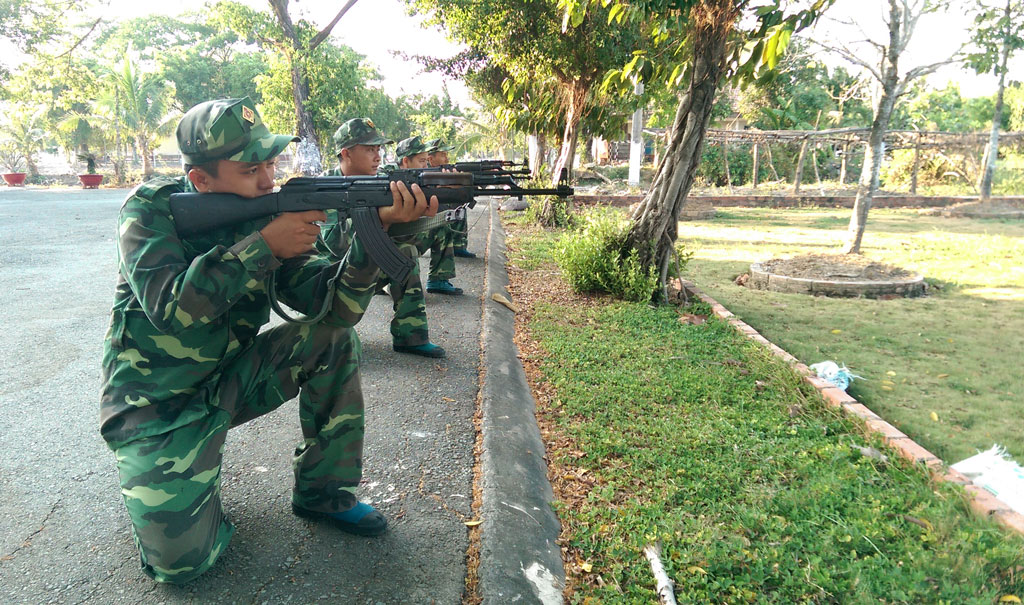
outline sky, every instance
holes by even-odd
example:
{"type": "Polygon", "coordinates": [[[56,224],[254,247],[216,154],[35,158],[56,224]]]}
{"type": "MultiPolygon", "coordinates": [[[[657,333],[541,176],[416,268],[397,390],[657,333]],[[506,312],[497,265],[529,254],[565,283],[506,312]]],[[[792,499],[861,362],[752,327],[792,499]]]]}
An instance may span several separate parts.
{"type": "MultiPolygon", "coordinates": [[[[346,14],[331,33],[334,41],[350,46],[378,68],[383,77],[382,86],[392,96],[403,94],[439,94],[445,83],[438,74],[422,74],[417,62],[396,57],[393,52],[449,57],[462,50],[460,46],[447,40],[443,32],[434,27],[424,25],[422,17],[408,15],[402,0],[359,0],[346,14]]],[[[900,62],[904,69],[941,60],[951,54],[967,36],[970,23],[961,8],[922,17],[907,54],[900,62]]],[[[886,32],[882,21],[881,0],[838,0],[810,34],[821,39],[854,41],[868,36],[877,40],[886,40],[886,32]],[[840,24],[836,21],[853,21],[854,26],[840,24]]],[[[156,13],[176,15],[188,10],[199,10],[206,0],[185,0],[157,3],[134,0],[100,0],[100,4],[107,4],[107,13],[127,18],[156,13]]],[[[995,76],[977,76],[960,66],[948,66],[927,79],[932,86],[941,87],[950,82],[960,83],[962,95],[970,97],[990,95],[996,90],[995,76]]],[[[343,4],[344,0],[291,0],[290,9],[293,19],[304,18],[321,27],[328,24],[343,4]]],[[[452,98],[463,108],[472,103],[468,90],[460,81],[446,83],[452,98]]],[[[1011,65],[1010,79],[1024,80],[1024,53],[1020,53],[1011,65]]],[[[260,10],[268,10],[267,0],[240,0],[260,10]]],[[[821,53],[822,60],[829,65],[844,64],[840,59],[821,53]]]]}

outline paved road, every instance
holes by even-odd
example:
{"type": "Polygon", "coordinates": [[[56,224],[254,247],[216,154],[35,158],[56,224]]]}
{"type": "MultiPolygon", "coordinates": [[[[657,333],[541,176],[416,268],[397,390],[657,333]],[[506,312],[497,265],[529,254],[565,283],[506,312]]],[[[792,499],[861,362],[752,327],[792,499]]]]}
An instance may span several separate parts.
{"type": "MultiPolygon", "coordinates": [[[[433,341],[449,350],[447,360],[430,360],[391,352],[388,322],[391,316],[390,299],[377,296],[358,328],[364,350],[362,381],[368,406],[363,497],[382,509],[392,521],[392,532],[378,539],[357,538],[295,517],[290,513],[291,450],[300,440],[295,401],[228,433],[223,476],[223,502],[238,530],[229,549],[210,572],[186,587],[158,586],[142,574],[119,493],[113,457],[98,435],[99,362],[116,273],[115,220],[124,190],[0,190],[0,603],[310,603],[314,602],[391,603],[459,603],[464,587],[468,531],[463,523],[471,513],[474,432],[473,421],[481,356],[481,325],[485,259],[459,259],[457,284],[466,289],[465,297],[427,296],[433,341]]],[[[481,252],[493,215],[485,204],[470,212],[471,249],[481,252]]]]}

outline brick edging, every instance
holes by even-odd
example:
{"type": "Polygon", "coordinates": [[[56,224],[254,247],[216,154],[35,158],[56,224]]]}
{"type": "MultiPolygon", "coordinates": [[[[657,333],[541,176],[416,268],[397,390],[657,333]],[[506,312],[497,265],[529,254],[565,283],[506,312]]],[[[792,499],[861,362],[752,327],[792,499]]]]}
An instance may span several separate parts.
{"type": "Polygon", "coordinates": [[[694,296],[710,305],[715,315],[726,321],[742,334],[766,347],[777,357],[785,361],[819,392],[828,405],[862,420],[868,429],[881,435],[885,443],[891,447],[902,457],[912,462],[925,465],[934,479],[959,484],[972,496],[969,507],[981,516],[994,519],[1003,526],[1024,535],[1024,515],[1016,512],[985,489],[975,485],[963,474],[950,468],[940,459],[844,391],[819,378],[809,367],[781,348],[768,340],[691,282],[677,279],[677,284],[690,295],[694,296]]]}

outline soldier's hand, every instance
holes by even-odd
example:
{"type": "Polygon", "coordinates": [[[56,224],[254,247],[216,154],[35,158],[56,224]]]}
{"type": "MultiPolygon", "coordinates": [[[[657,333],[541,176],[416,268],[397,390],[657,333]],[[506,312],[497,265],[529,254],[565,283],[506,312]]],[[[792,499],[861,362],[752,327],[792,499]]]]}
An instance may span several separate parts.
{"type": "Polygon", "coordinates": [[[326,221],[326,214],[320,210],[283,213],[274,219],[259,232],[267,243],[275,257],[282,259],[290,258],[306,252],[312,249],[320,233],[320,227],[316,222],[326,221]]]}
{"type": "Polygon", "coordinates": [[[393,224],[412,221],[425,216],[430,217],[436,215],[439,203],[436,196],[432,196],[428,202],[419,185],[414,184],[409,189],[403,181],[392,181],[390,185],[394,202],[392,206],[379,208],[378,212],[382,225],[386,229],[393,224]]]}

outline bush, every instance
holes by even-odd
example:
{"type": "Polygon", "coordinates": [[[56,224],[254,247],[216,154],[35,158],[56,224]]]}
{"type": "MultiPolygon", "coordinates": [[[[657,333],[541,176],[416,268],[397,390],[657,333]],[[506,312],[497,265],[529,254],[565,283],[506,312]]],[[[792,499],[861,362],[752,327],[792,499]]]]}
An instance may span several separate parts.
{"type": "Polygon", "coordinates": [[[624,243],[629,227],[628,221],[617,212],[605,210],[594,210],[584,215],[581,227],[564,235],[558,245],[558,263],[567,281],[575,292],[605,292],[629,301],[643,302],[650,301],[659,283],[654,267],[644,271],[640,264],[637,250],[623,251],[624,243]]]}

